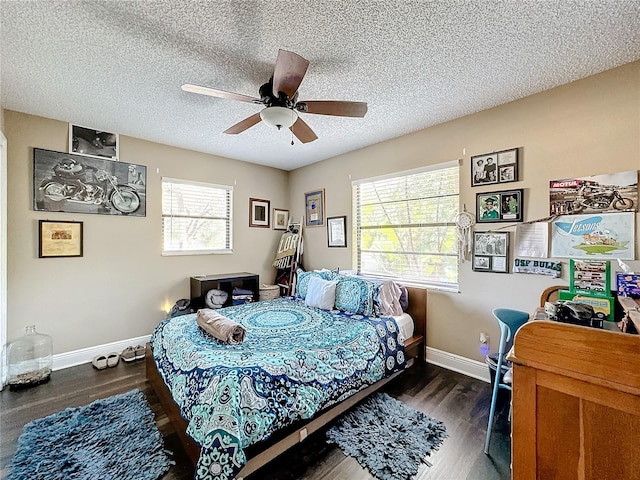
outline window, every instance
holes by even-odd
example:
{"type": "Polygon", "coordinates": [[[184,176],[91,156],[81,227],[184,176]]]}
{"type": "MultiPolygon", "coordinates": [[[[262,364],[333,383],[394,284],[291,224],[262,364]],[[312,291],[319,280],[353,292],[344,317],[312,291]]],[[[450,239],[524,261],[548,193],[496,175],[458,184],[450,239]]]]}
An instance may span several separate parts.
{"type": "Polygon", "coordinates": [[[232,253],[232,205],[233,187],[209,184],[168,178],[162,178],[163,255],[221,253],[232,253]]]}
{"type": "Polygon", "coordinates": [[[453,220],[459,208],[459,163],[455,161],[408,172],[402,172],[389,176],[353,181],[354,231],[354,254],[357,270],[361,275],[403,280],[408,282],[450,289],[458,289],[458,266],[456,230],[453,220]]]}

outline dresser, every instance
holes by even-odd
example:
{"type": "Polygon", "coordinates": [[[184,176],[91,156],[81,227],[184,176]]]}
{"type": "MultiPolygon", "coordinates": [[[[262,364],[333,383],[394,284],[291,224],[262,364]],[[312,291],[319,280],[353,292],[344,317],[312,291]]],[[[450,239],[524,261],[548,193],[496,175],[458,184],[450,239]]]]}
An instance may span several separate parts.
{"type": "Polygon", "coordinates": [[[532,321],[518,330],[509,358],[513,363],[512,424],[512,479],[517,480],[596,480],[640,479],[640,336],[548,321],[532,321]]]}

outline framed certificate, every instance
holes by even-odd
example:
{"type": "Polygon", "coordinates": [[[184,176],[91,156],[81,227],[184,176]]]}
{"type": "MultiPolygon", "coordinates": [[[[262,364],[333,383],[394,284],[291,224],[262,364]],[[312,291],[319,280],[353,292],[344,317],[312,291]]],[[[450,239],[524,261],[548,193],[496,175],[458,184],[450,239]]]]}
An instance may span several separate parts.
{"type": "Polygon", "coordinates": [[[39,258],[62,257],[83,257],[83,222],[77,221],[58,221],[39,220],[39,258]]]}

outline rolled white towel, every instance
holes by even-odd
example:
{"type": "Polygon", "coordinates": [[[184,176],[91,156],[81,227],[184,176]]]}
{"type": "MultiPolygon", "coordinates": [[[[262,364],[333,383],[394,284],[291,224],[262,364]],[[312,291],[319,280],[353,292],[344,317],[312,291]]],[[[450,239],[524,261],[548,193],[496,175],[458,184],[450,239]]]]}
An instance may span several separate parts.
{"type": "Polygon", "coordinates": [[[246,333],[246,329],[240,324],[234,321],[212,309],[201,309],[197,311],[196,323],[205,331],[216,338],[228,344],[239,344],[244,341],[246,333]]]}

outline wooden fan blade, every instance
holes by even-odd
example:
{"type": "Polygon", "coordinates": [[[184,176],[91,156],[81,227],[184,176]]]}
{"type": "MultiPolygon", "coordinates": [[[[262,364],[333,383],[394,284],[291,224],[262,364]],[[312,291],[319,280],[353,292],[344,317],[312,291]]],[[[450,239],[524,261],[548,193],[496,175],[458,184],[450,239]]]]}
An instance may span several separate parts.
{"type": "Polygon", "coordinates": [[[311,128],[310,128],[299,116],[297,120],[290,128],[291,132],[303,143],[308,143],[313,141],[318,138],[311,128]]]}
{"type": "Polygon", "coordinates": [[[189,84],[185,84],[181,87],[183,91],[216,97],[241,101],[251,103],[261,103],[260,99],[255,98],[245,95],[223,91],[207,87],[189,84]]]}
{"type": "Polygon", "coordinates": [[[260,122],[261,118],[259,113],[258,113],[246,118],[224,131],[223,133],[228,134],[238,134],[250,128],[260,122]]]}
{"type": "Polygon", "coordinates": [[[313,114],[341,116],[354,117],[364,117],[368,111],[367,103],[363,102],[333,101],[305,101],[303,102],[299,102],[299,105],[306,105],[306,108],[300,110],[300,111],[313,114]]]}
{"type": "Polygon", "coordinates": [[[292,99],[297,91],[300,84],[306,72],[310,62],[295,53],[283,50],[279,50],[274,71],[273,80],[273,93],[275,97],[279,96],[280,91],[292,99]]]}

